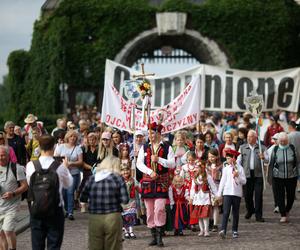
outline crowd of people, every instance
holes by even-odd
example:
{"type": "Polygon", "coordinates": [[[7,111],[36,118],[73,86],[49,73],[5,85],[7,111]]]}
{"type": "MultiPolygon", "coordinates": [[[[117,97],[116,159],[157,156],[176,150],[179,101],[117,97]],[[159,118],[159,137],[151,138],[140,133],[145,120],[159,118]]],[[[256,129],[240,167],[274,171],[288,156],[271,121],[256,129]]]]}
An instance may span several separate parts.
{"type": "Polygon", "coordinates": [[[186,229],[198,231],[199,237],[209,237],[212,232],[217,232],[222,239],[227,237],[227,226],[230,214],[232,214],[232,238],[239,238],[238,229],[241,199],[244,197],[246,209],[245,219],[250,220],[253,214],[257,222],[264,223],[263,210],[263,192],[267,182],[271,185],[274,197],[274,213],[280,213],[280,223],[288,223],[295,196],[300,167],[300,142],[299,121],[297,114],[281,112],[274,114],[263,113],[265,121],[269,124],[261,137],[258,137],[256,121],[249,113],[239,114],[233,113],[203,112],[197,125],[168,134],[161,134],[163,124],[151,123],[145,131],[138,130],[131,134],[102,124],[96,109],[92,109],[88,112],[83,110],[73,114],[70,120],[63,117],[57,120],[56,126],[51,133],[44,128],[44,124],[34,114],[29,114],[24,120],[25,126],[18,126],[12,121],[7,121],[4,126],[4,131],[0,133],[0,214],[0,249],[16,249],[16,237],[15,233],[17,210],[23,196],[28,188],[28,204],[31,215],[31,232],[33,249],[44,249],[46,238],[48,248],[59,249],[62,243],[65,217],[71,221],[77,219],[74,210],[89,212],[89,249],[121,249],[122,240],[138,238],[133,227],[143,223],[150,229],[151,237],[150,245],[164,246],[163,237],[171,231],[176,236],[182,236],[186,229]],[[57,211],[51,216],[37,216],[34,205],[38,190],[35,186],[39,174],[47,174],[52,171],[56,172],[59,180],[57,211]]]}

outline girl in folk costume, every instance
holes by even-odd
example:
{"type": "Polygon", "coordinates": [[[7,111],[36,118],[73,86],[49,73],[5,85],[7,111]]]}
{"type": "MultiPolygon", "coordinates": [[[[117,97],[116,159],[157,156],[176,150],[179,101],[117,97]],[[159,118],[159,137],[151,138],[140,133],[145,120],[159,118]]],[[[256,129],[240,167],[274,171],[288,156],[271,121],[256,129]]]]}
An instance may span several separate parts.
{"type": "Polygon", "coordinates": [[[223,166],[222,175],[218,191],[217,197],[221,197],[223,194],[223,213],[221,230],[219,233],[220,237],[224,239],[226,235],[228,220],[231,208],[232,208],[232,237],[237,239],[238,235],[239,211],[241,198],[243,193],[242,185],[246,184],[246,179],[242,165],[237,164],[236,159],[240,153],[235,150],[229,148],[225,149],[226,157],[226,161],[223,166]]]}
{"type": "MultiPolygon", "coordinates": [[[[130,156],[129,152],[130,154],[130,149],[128,144],[126,143],[120,143],[119,146],[119,155],[121,163],[121,164],[125,164],[129,166],[131,168],[131,163],[130,156]]],[[[131,169],[131,176],[134,176],[133,170],[131,169]]]]}
{"type": "MultiPolygon", "coordinates": [[[[188,151],[188,148],[185,143],[186,143],[186,133],[183,131],[177,131],[175,135],[172,148],[173,151],[175,156],[175,165],[176,163],[175,169],[170,169],[168,170],[169,176],[169,185],[171,185],[174,177],[174,175],[179,174],[181,169],[182,163],[181,157],[188,151]]],[[[167,231],[172,231],[173,229],[173,215],[172,211],[170,207],[170,201],[168,198],[166,201],[166,215],[167,213],[166,223],[164,229],[167,231]]]]}
{"type": "MultiPolygon", "coordinates": [[[[189,193],[192,185],[192,181],[194,177],[195,172],[198,167],[196,165],[196,159],[197,159],[196,155],[194,151],[189,151],[187,154],[187,164],[183,165],[181,170],[180,175],[184,180],[184,182],[185,186],[189,193]]],[[[196,231],[195,225],[198,223],[198,219],[189,218],[189,224],[191,227],[192,231],[196,231]]],[[[193,204],[189,204],[189,214],[191,214],[193,210],[193,204]]]]}
{"type": "Polygon", "coordinates": [[[183,230],[187,226],[188,222],[188,199],[189,193],[185,185],[184,184],[184,179],[179,175],[175,175],[172,184],[169,188],[169,194],[170,204],[172,208],[173,214],[174,235],[177,236],[182,236],[183,234],[183,230]]]}
{"type": "Polygon", "coordinates": [[[127,187],[127,191],[129,195],[129,200],[128,204],[124,205],[122,205],[123,210],[122,214],[123,222],[123,226],[124,238],[128,239],[131,238],[136,238],[136,236],[133,231],[133,226],[135,225],[136,221],[137,210],[136,205],[136,201],[138,185],[135,180],[135,179],[131,177],[131,170],[129,165],[125,163],[121,163],[121,174],[123,177],[125,181],[127,187]]]}
{"type": "Polygon", "coordinates": [[[209,235],[209,217],[211,209],[211,195],[216,195],[217,191],[216,187],[210,175],[207,175],[205,162],[202,161],[199,168],[194,177],[192,181],[192,185],[190,193],[190,201],[194,206],[193,212],[190,217],[198,219],[200,231],[199,236],[203,236],[208,237],[209,235]]]}
{"type": "MultiPolygon", "coordinates": [[[[211,176],[217,188],[219,187],[222,171],[222,164],[220,161],[219,157],[219,153],[217,149],[210,149],[208,153],[207,173],[207,174],[211,176]]],[[[212,231],[217,233],[218,229],[218,225],[219,211],[219,207],[222,203],[218,200],[217,200],[215,196],[211,195],[212,210],[213,224],[212,231]]]]}
{"type": "Polygon", "coordinates": [[[198,160],[202,160],[206,161],[207,159],[209,147],[208,148],[205,144],[205,136],[202,134],[198,135],[197,135],[195,139],[195,153],[198,160]]]}
{"type": "Polygon", "coordinates": [[[228,131],[224,133],[224,139],[225,143],[221,144],[219,147],[220,158],[222,163],[226,161],[226,154],[225,150],[226,148],[230,148],[234,150],[236,150],[236,147],[233,141],[234,137],[232,132],[230,131],[228,131]]]}
{"type": "Polygon", "coordinates": [[[175,156],[176,168],[180,168],[181,170],[182,162],[181,157],[184,156],[189,149],[187,145],[186,144],[186,132],[182,131],[177,131],[174,138],[174,142],[172,148],[175,156]]]}

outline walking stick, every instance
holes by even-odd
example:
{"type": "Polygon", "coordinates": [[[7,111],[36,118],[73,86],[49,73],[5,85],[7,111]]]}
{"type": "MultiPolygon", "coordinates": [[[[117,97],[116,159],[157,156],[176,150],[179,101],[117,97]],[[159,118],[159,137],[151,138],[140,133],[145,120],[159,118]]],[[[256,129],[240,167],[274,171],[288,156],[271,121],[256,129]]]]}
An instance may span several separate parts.
{"type": "MultiPolygon", "coordinates": [[[[248,110],[256,119],[256,132],[258,141],[260,156],[262,153],[262,148],[260,138],[260,126],[262,125],[260,121],[260,117],[262,110],[264,102],[263,100],[263,96],[261,95],[256,95],[258,94],[254,92],[256,91],[252,91],[250,94],[250,96],[245,98],[245,102],[248,110]]],[[[264,163],[262,159],[260,159],[262,174],[263,179],[263,183],[264,191],[266,188],[266,183],[264,169],[264,163]]]]}

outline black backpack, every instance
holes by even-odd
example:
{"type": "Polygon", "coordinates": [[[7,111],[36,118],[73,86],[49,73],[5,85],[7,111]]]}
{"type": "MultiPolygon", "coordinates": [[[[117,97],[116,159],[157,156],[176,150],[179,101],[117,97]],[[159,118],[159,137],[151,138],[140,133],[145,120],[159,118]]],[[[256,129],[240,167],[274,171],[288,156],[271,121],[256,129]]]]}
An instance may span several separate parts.
{"type": "MultiPolygon", "coordinates": [[[[17,170],[16,163],[14,163],[10,162],[10,167],[14,175],[14,176],[16,179],[17,180],[17,170]]],[[[21,199],[22,201],[27,198],[27,191],[23,192],[21,195],[21,199]]],[[[19,188],[20,187],[20,183],[21,182],[17,181],[19,188]]]]}
{"type": "Polygon", "coordinates": [[[31,216],[38,219],[42,219],[46,217],[50,217],[54,216],[58,208],[60,200],[59,189],[59,178],[56,172],[57,168],[62,164],[56,161],[51,164],[48,169],[43,169],[38,159],[37,161],[33,161],[34,167],[35,167],[35,171],[32,175],[30,179],[30,183],[28,191],[28,199],[30,211],[31,216]]]}

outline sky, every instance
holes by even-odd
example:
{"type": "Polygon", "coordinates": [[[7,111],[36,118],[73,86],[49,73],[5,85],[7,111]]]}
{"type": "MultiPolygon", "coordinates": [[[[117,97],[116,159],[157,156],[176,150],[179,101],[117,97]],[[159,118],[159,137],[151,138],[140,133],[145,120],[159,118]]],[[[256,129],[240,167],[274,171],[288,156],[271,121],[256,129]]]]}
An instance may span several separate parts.
{"type": "Polygon", "coordinates": [[[3,77],[5,75],[8,73],[8,69],[6,63],[10,52],[21,49],[29,50],[33,31],[33,25],[35,20],[39,18],[40,12],[41,7],[46,0],[0,0],[0,83],[2,83],[3,77]]]}
{"type": "MultiPolygon", "coordinates": [[[[46,0],[0,0],[0,83],[4,82],[2,77],[8,73],[8,68],[6,64],[8,57],[11,51],[22,49],[29,50],[32,38],[33,28],[34,21],[38,19],[40,15],[40,11],[41,7],[46,0]]],[[[186,69],[194,65],[192,64],[179,64],[175,65],[161,64],[149,64],[144,66],[146,67],[148,72],[154,72],[158,75],[165,75],[186,69]]]]}

